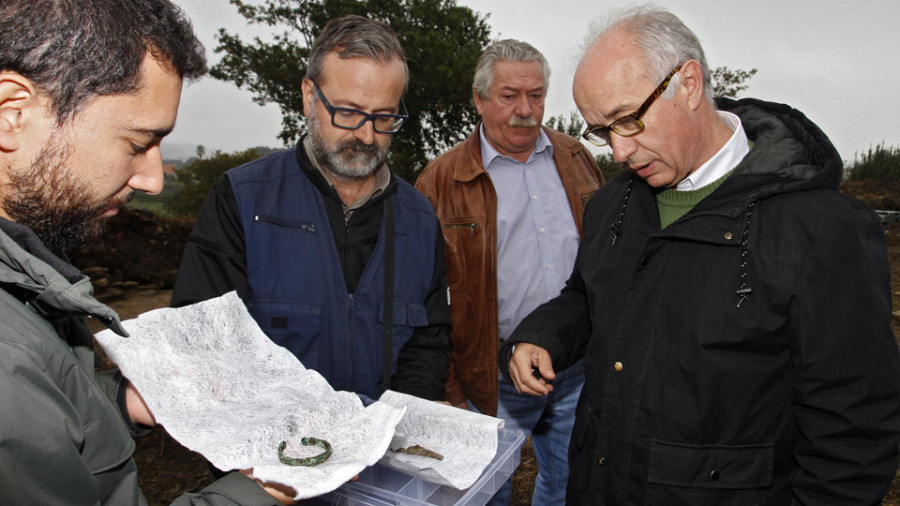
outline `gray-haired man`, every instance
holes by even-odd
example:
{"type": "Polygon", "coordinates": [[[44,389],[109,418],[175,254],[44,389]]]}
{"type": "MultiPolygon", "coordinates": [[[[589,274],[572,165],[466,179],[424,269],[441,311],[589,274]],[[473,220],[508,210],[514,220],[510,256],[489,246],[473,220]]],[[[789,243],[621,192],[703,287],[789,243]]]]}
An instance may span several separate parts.
{"type": "MultiPolygon", "coordinates": [[[[541,127],[550,69],[543,55],[527,43],[506,39],[489,46],[478,61],[473,86],[474,101],[483,121],[468,139],[433,161],[417,180],[417,187],[430,199],[441,222],[447,244],[447,261],[453,323],[450,360],[445,397],[451,403],[505,419],[507,427],[531,433],[539,468],[532,504],[562,504],[567,474],[566,452],[574,418],[574,409],[584,377],[579,363],[558,376],[553,394],[539,398],[519,395],[511,383],[499,377],[495,357],[499,345],[534,307],[558,294],[571,270],[577,250],[585,201],[604,181],[590,153],[576,139],[541,127]]],[[[495,497],[493,503],[509,503],[509,483],[495,497]]]]}

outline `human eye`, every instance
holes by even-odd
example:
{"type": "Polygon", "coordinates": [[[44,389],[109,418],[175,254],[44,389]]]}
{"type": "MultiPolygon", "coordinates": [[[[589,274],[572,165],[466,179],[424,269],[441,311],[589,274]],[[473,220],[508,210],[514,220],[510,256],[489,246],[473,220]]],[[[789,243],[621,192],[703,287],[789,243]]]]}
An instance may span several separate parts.
{"type": "Polygon", "coordinates": [[[374,117],[374,121],[377,127],[382,128],[387,128],[393,126],[394,122],[394,118],[392,116],[382,115],[377,115],[374,117]]]}
{"type": "Polygon", "coordinates": [[[133,143],[131,143],[131,148],[134,155],[142,155],[146,153],[150,149],[150,145],[148,145],[144,146],[133,143]]]}

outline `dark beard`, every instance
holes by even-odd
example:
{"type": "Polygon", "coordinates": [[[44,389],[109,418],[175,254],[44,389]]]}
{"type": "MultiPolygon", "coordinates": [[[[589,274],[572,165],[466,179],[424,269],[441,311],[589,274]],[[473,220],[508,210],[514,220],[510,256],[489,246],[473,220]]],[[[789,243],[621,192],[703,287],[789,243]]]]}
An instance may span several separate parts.
{"type": "Polygon", "coordinates": [[[2,191],[5,195],[3,206],[10,219],[31,229],[52,252],[63,253],[94,240],[102,234],[105,224],[102,215],[111,209],[124,207],[131,197],[113,199],[98,203],[91,198],[91,188],[77,179],[64,165],[69,151],[63,143],[52,138],[26,172],[10,174],[9,186],[2,191]]]}
{"type": "Polygon", "coordinates": [[[364,179],[373,173],[384,160],[388,154],[390,145],[382,147],[375,143],[369,145],[355,139],[342,142],[335,148],[328,146],[322,136],[318,119],[315,113],[308,119],[308,131],[311,142],[312,153],[320,167],[337,176],[348,181],[364,179]]]}

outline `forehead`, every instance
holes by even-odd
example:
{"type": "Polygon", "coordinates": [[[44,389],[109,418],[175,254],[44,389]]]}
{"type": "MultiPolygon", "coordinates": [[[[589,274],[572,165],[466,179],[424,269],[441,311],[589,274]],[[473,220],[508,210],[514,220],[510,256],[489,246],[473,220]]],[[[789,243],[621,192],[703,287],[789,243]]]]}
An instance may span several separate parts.
{"type": "Polygon", "coordinates": [[[165,65],[161,64],[148,55],[142,62],[140,84],[134,92],[114,95],[106,95],[93,98],[87,106],[73,118],[73,124],[84,123],[100,124],[149,133],[166,133],[173,128],[181,95],[182,79],[165,65]]]}
{"type": "Polygon", "coordinates": [[[590,124],[600,124],[607,120],[614,119],[622,113],[632,112],[640,106],[655,86],[648,77],[647,66],[642,52],[627,39],[622,37],[608,36],[598,40],[588,50],[577,68],[573,83],[573,96],[578,107],[590,124]]]}
{"type": "Polygon", "coordinates": [[[496,89],[505,88],[512,88],[533,89],[545,87],[543,69],[540,63],[535,61],[527,62],[499,61],[494,64],[493,71],[493,79],[490,87],[496,89]]]}
{"type": "Polygon", "coordinates": [[[343,101],[347,104],[352,104],[359,107],[370,105],[380,106],[386,104],[391,107],[396,105],[402,96],[406,78],[406,71],[401,58],[396,58],[383,62],[368,58],[342,58],[333,51],[325,57],[323,64],[323,78],[319,85],[325,90],[329,100],[336,103],[343,101]]]}

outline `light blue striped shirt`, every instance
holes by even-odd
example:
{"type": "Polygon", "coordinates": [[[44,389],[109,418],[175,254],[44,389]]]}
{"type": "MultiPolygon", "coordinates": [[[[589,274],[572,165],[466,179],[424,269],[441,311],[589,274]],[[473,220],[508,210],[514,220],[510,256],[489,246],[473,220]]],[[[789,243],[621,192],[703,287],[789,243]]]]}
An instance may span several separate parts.
{"type": "Polygon", "coordinates": [[[519,323],[536,307],[559,294],[573,268],[579,241],[577,230],[570,205],[553,159],[553,148],[546,134],[541,130],[535,149],[524,163],[499,154],[486,139],[482,125],[480,133],[484,168],[488,172],[497,196],[497,268],[499,319],[499,338],[506,340],[519,323]]]}

